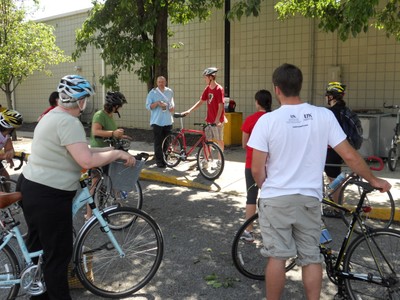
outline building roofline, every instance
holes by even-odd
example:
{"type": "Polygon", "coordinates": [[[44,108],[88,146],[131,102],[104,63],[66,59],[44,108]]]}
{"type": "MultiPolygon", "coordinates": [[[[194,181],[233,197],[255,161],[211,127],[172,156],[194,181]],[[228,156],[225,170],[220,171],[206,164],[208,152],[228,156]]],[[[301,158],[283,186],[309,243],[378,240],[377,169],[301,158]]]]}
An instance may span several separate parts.
{"type": "Polygon", "coordinates": [[[76,15],[90,11],[91,7],[87,8],[85,8],[78,10],[65,13],[55,15],[47,17],[35,19],[33,20],[37,22],[51,21],[49,20],[59,19],[59,18],[71,16],[76,15]]]}

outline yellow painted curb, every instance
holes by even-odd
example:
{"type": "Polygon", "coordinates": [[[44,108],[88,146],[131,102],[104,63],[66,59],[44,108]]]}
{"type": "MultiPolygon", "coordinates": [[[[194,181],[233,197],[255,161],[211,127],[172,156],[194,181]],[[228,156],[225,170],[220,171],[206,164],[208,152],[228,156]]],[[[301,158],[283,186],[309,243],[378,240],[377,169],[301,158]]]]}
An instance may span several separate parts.
{"type": "Polygon", "coordinates": [[[186,179],[181,179],[171,175],[166,174],[162,174],[158,172],[145,169],[141,171],[140,178],[140,179],[152,181],[156,181],[168,183],[180,186],[191,187],[208,191],[211,191],[212,189],[211,187],[203,184],[194,182],[186,179]]]}
{"type": "MultiPolygon", "coordinates": [[[[373,219],[388,220],[389,218],[389,209],[386,207],[374,207],[368,214],[369,218],[373,219]]],[[[400,221],[400,209],[396,208],[395,209],[394,217],[393,221],[400,221]]],[[[355,209],[355,207],[347,206],[346,207],[350,209],[355,209]]]]}

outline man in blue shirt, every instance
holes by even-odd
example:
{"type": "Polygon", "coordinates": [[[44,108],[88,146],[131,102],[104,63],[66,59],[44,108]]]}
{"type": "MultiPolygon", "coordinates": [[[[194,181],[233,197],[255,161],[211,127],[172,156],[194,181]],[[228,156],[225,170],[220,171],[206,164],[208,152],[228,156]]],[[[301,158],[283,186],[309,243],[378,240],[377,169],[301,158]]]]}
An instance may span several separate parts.
{"type": "Polygon", "coordinates": [[[149,93],[146,100],[146,109],[150,110],[151,114],[150,120],[150,124],[153,129],[154,137],[154,150],[157,167],[161,168],[165,168],[165,164],[163,160],[162,143],[165,137],[171,132],[172,128],[173,119],[172,114],[174,111],[174,94],[172,90],[166,86],[167,82],[164,76],[159,76],[157,79],[157,87],[152,89],[149,93]]]}

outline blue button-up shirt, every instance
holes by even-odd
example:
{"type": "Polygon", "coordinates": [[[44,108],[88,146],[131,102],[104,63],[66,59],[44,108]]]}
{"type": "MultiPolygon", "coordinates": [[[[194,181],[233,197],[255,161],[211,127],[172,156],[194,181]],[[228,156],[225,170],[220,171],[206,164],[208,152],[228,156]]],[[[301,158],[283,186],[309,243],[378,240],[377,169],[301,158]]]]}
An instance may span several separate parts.
{"type": "Polygon", "coordinates": [[[169,109],[174,107],[174,101],[173,97],[174,95],[172,89],[165,87],[163,93],[157,88],[153,88],[149,93],[146,100],[146,109],[151,111],[150,124],[151,125],[155,124],[159,126],[163,126],[172,125],[173,121],[173,117],[169,110],[169,109]],[[167,103],[167,110],[164,111],[160,106],[157,106],[153,109],[150,108],[151,104],[160,101],[167,103]]]}

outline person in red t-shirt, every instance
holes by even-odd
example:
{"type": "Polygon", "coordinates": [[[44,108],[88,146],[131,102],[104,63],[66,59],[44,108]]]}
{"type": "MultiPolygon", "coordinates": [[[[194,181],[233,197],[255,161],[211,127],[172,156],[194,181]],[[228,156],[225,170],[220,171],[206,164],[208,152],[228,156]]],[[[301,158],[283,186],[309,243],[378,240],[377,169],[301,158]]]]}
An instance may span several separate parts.
{"type": "Polygon", "coordinates": [[[39,117],[37,121],[39,122],[43,116],[53,109],[57,106],[57,102],[59,98],[59,93],[56,91],[55,91],[51,93],[48,100],[50,105],[39,117]]]}
{"type": "Polygon", "coordinates": [[[205,132],[207,139],[216,141],[222,150],[224,150],[223,131],[224,123],[225,119],[224,106],[224,90],[222,86],[216,82],[216,74],[218,69],[214,67],[211,67],[204,70],[203,75],[207,85],[203,92],[201,97],[199,101],[187,111],[183,112],[185,115],[190,113],[198,108],[205,102],[207,102],[207,115],[205,121],[209,124],[214,124],[217,126],[208,126],[205,132]]]}
{"type": "MultiPolygon", "coordinates": [[[[255,95],[255,102],[256,112],[253,114],[247,117],[243,123],[241,130],[242,130],[242,146],[246,151],[245,175],[247,196],[246,205],[246,212],[245,214],[246,220],[252,216],[256,213],[256,205],[258,194],[258,188],[252,175],[251,170],[253,148],[246,145],[250,137],[252,131],[259,118],[267,112],[270,112],[271,110],[272,97],[270,92],[266,90],[259,90],[255,95]]],[[[250,225],[244,232],[241,238],[247,241],[252,242],[254,239],[252,231],[253,228],[250,225]]]]}

